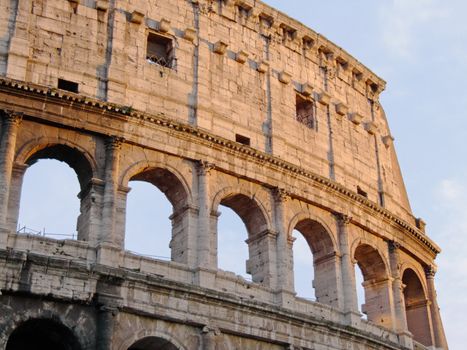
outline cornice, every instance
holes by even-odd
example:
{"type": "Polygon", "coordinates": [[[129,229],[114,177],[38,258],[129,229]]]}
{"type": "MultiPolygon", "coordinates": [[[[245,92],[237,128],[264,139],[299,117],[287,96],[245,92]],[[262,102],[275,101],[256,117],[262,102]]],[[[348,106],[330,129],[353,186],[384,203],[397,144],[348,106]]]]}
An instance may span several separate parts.
{"type": "Polygon", "coordinates": [[[145,121],[184,134],[215,144],[263,163],[268,163],[287,172],[304,177],[327,188],[330,192],[335,192],[346,197],[352,201],[356,202],[375,214],[381,215],[399,226],[436,255],[441,252],[440,248],[420,230],[386,209],[338,183],[277,157],[213,134],[209,131],[171,119],[162,113],[158,114],[150,114],[134,110],[130,107],[120,105],[73,93],[44,86],[6,78],[0,78],[0,90],[11,90],[31,94],[45,98],[65,101],[73,104],[74,107],[94,108],[116,116],[124,116],[145,121]]]}

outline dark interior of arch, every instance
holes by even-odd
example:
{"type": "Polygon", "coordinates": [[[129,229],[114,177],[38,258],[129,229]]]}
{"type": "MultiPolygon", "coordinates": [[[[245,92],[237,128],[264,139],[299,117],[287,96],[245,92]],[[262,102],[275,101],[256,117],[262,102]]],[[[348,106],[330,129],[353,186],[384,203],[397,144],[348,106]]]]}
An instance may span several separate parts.
{"type": "Polygon", "coordinates": [[[378,251],[372,247],[366,244],[364,244],[359,246],[355,251],[354,257],[357,261],[358,265],[362,272],[363,277],[365,281],[372,280],[378,281],[383,279],[387,277],[386,268],[383,260],[378,251]]]}
{"type": "Polygon", "coordinates": [[[31,165],[41,159],[55,159],[64,162],[70,166],[76,173],[82,190],[84,189],[91,179],[93,175],[92,168],[89,162],[83,154],[77,149],[65,145],[57,144],[55,145],[51,145],[41,149],[36,152],[27,160],[26,164],[31,165]]]}
{"type": "Polygon", "coordinates": [[[178,349],[174,344],[167,340],[159,337],[146,337],[144,338],[139,340],[129,347],[128,350],[178,350],[178,349]]]}
{"type": "Polygon", "coordinates": [[[242,194],[237,194],[226,197],[222,200],[220,204],[230,208],[241,218],[245,225],[247,229],[249,236],[259,233],[267,229],[267,223],[263,213],[256,201],[242,194]]]}
{"type": "Polygon", "coordinates": [[[80,350],[81,348],[77,339],[70,329],[69,329],[60,323],[49,319],[31,319],[18,326],[12,333],[9,338],[6,346],[6,350],[25,350],[29,349],[44,350],[80,350]]]}
{"type": "Polygon", "coordinates": [[[305,238],[313,254],[315,260],[323,257],[334,252],[333,242],[329,234],[325,228],[319,223],[310,219],[306,219],[299,222],[295,227],[305,238]]]}
{"type": "Polygon", "coordinates": [[[415,272],[411,268],[404,271],[402,278],[402,281],[405,286],[404,291],[404,299],[406,311],[407,323],[409,331],[413,334],[415,340],[426,346],[432,345],[432,341],[431,334],[426,297],[420,280],[415,272]]]}
{"type": "Polygon", "coordinates": [[[188,195],[186,192],[185,188],[179,179],[172,173],[166,169],[158,168],[150,168],[143,171],[132,177],[129,181],[143,181],[148,182],[154,185],[162,192],[163,192],[172,205],[175,211],[184,207],[188,201],[188,195]]]}
{"type": "Polygon", "coordinates": [[[426,299],[422,285],[418,277],[415,272],[411,269],[404,270],[402,281],[405,286],[404,291],[404,295],[406,306],[409,306],[419,302],[425,301],[426,299]]]}

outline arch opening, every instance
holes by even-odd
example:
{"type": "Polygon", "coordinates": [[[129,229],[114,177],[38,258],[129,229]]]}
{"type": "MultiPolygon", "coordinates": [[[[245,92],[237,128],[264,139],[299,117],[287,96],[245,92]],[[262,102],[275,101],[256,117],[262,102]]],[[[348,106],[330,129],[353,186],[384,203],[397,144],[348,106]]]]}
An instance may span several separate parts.
{"type": "MultiPolygon", "coordinates": [[[[246,230],[246,242],[248,246],[248,258],[246,261],[246,275],[241,273],[242,276],[251,275],[252,282],[263,283],[268,283],[269,275],[267,264],[268,255],[268,246],[271,244],[268,241],[268,227],[266,218],[258,203],[254,199],[242,194],[232,194],[222,199],[220,203],[219,210],[223,206],[232,210],[242,221],[246,230]]],[[[232,228],[236,233],[235,246],[242,250],[243,249],[239,232],[243,231],[238,220],[231,220],[238,223],[234,226],[230,226],[227,231],[232,231],[232,228]]],[[[224,243],[219,243],[224,239],[223,232],[219,232],[219,224],[217,227],[218,232],[217,237],[217,256],[226,254],[218,249],[223,247],[224,243]]],[[[237,266],[240,259],[236,256],[237,266]]],[[[234,272],[241,271],[239,266],[234,272]]],[[[224,224],[220,228],[225,231],[224,224]]]]}
{"type": "Polygon", "coordinates": [[[81,348],[77,338],[71,330],[59,322],[49,319],[30,319],[19,325],[12,333],[9,338],[5,350],[22,350],[26,349],[49,350],[80,350],[81,348]]]}
{"type": "Polygon", "coordinates": [[[159,168],[147,168],[131,177],[129,183],[132,188],[126,199],[125,238],[125,249],[141,255],[159,259],[176,261],[187,264],[188,254],[188,231],[190,219],[190,213],[188,205],[188,193],[179,178],[167,169],[159,168]]]}
{"type": "Polygon", "coordinates": [[[338,273],[337,267],[338,263],[334,245],[331,237],[329,233],[323,225],[316,221],[311,219],[305,219],[298,222],[294,229],[295,237],[301,237],[293,243],[294,255],[294,263],[295,291],[301,296],[301,290],[297,287],[302,285],[302,281],[305,280],[308,287],[305,292],[305,296],[312,296],[319,302],[331,305],[337,305],[338,291],[337,287],[338,273]],[[311,286],[308,282],[312,280],[311,286]],[[306,244],[306,248],[302,246],[306,244]]]}
{"type": "Polygon", "coordinates": [[[36,234],[56,239],[82,239],[81,235],[77,234],[78,226],[77,222],[80,215],[80,201],[77,195],[80,191],[80,185],[76,173],[72,169],[61,162],[54,159],[41,159],[35,161],[27,169],[22,179],[21,193],[19,201],[19,214],[17,220],[16,228],[18,233],[36,234]]]}
{"type": "Polygon", "coordinates": [[[128,348],[128,350],[178,350],[180,349],[168,340],[160,337],[155,337],[151,336],[147,337],[141,339],[137,341],[128,348]]]}
{"type": "Polygon", "coordinates": [[[390,298],[391,288],[386,266],[382,257],[376,249],[367,244],[361,244],[355,249],[354,257],[362,274],[363,280],[362,286],[364,290],[365,302],[362,306],[362,311],[366,316],[368,320],[389,328],[392,324],[391,297],[390,298]]]}
{"type": "Polygon", "coordinates": [[[433,342],[431,336],[429,313],[429,304],[421,282],[416,273],[411,269],[406,269],[403,274],[402,279],[403,285],[405,286],[403,291],[408,329],[413,334],[414,340],[426,346],[430,346],[433,342]]]}

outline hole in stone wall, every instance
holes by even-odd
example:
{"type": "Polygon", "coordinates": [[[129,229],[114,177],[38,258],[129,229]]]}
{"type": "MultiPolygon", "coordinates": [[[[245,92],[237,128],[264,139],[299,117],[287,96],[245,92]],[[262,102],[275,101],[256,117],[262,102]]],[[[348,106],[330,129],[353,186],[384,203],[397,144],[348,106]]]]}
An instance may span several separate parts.
{"type": "Polygon", "coordinates": [[[147,39],[147,45],[146,58],[148,62],[169,68],[174,68],[175,64],[175,59],[173,41],[171,38],[161,35],[154,33],[149,33],[147,39]]]}
{"type": "Polygon", "coordinates": [[[296,120],[309,128],[314,129],[315,125],[313,102],[299,94],[296,94],[296,120]]]}
{"type": "Polygon", "coordinates": [[[365,191],[359,186],[357,186],[357,192],[358,194],[367,198],[368,198],[368,193],[365,191]]]}
{"type": "Polygon", "coordinates": [[[60,89],[76,93],[78,93],[79,84],[75,82],[59,78],[58,81],[58,86],[57,84],[58,89],[60,89]]]}
{"type": "Polygon", "coordinates": [[[75,172],[65,163],[56,160],[48,159],[43,159],[38,161],[29,167],[24,175],[21,193],[20,206],[18,225],[18,233],[29,234],[35,234],[57,239],[76,239],[77,235],[76,231],[77,221],[80,211],[80,202],[76,195],[80,192],[80,186],[75,172]]]}
{"type": "Polygon", "coordinates": [[[155,186],[149,182],[139,181],[130,181],[129,185],[131,189],[127,196],[125,232],[125,249],[137,254],[163,260],[171,260],[171,255],[170,242],[172,234],[172,226],[169,217],[173,211],[172,206],[163,193],[155,186]]]}
{"type": "Polygon", "coordinates": [[[250,146],[250,138],[247,137],[239,134],[236,134],[235,136],[236,142],[249,146],[250,146]]]}

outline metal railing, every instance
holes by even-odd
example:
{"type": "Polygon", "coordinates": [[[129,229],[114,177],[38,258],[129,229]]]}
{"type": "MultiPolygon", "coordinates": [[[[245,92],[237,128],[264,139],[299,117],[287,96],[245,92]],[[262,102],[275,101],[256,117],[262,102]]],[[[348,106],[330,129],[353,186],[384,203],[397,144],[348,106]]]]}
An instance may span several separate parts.
{"type": "Polygon", "coordinates": [[[21,234],[32,235],[40,236],[57,239],[70,239],[74,240],[78,238],[76,233],[68,234],[59,233],[47,232],[45,228],[41,229],[43,230],[38,230],[30,228],[26,226],[18,226],[17,230],[17,234],[21,234]]]}

